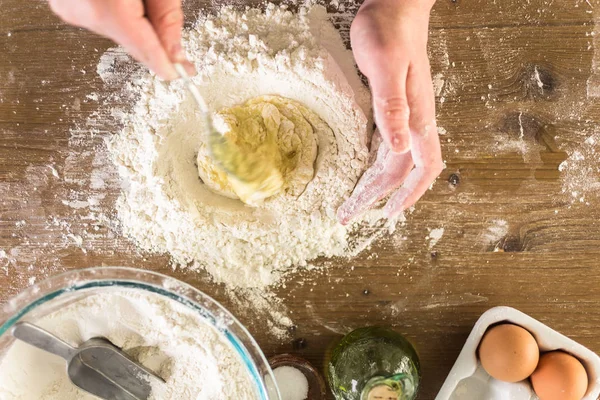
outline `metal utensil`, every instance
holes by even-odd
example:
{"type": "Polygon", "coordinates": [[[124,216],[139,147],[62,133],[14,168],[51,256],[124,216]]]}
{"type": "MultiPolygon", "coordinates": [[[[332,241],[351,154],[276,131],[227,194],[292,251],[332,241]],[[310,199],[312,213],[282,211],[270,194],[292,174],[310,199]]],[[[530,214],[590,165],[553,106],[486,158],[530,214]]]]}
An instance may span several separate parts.
{"type": "Polygon", "coordinates": [[[67,361],[67,372],[72,383],[87,392],[106,400],[147,400],[152,391],[152,382],[165,382],[151,371],[135,362],[119,348],[104,338],[93,338],[84,342],[81,346],[75,348],[41,328],[26,322],[19,322],[12,328],[12,335],[22,341],[40,349],[59,356],[67,361]]]}
{"type": "Polygon", "coordinates": [[[192,82],[183,65],[175,63],[174,67],[194,99],[203,115],[208,133],[208,146],[213,159],[221,166],[228,175],[238,181],[244,186],[243,190],[248,193],[273,192],[280,188],[283,184],[283,179],[281,173],[272,160],[267,159],[256,152],[245,152],[215,128],[210,111],[197,86],[192,82]]]}

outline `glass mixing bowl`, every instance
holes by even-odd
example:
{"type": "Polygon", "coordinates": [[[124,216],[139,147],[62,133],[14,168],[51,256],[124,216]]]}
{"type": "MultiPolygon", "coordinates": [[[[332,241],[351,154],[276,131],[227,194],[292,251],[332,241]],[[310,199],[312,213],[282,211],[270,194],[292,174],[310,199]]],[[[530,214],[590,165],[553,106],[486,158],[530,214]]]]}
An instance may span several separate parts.
{"type": "Polygon", "coordinates": [[[264,355],[256,342],[244,326],[228,311],[212,298],[191,286],[176,279],[158,273],[131,268],[119,267],[100,267],[66,272],[47,279],[28,288],[2,306],[0,310],[0,359],[2,359],[14,341],[11,331],[14,324],[22,320],[32,322],[92,294],[120,288],[142,290],[166,297],[182,304],[198,314],[223,334],[242,359],[256,387],[256,397],[261,400],[280,400],[279,394],[267,389],[266,382],[273,382],[274,378],[273,373],[264,355]]]}

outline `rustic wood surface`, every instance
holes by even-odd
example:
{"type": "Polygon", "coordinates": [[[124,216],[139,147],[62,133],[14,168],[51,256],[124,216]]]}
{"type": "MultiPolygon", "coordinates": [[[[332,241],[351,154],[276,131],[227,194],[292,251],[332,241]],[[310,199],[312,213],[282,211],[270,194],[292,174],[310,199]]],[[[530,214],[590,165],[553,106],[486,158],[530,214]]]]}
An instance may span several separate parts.
{"type": "MultiPolygon", "coordinates": [[[[63,24],[50,13],[45,1],[0,0],[0,301],[4,301],[37,280],[66,269],[105,265],[136,266],[172,275],[212,295],[235,312],[249,328],[268,356],[284,352],[299,354],[320,367],[327,345],[336,337],[356,327],[373,324],[390,324],[415,341],[423,361],[423,388],[419,399],[433,399],[455,360],[474,322],[484,310],[497,305],[514,306],[600,353],[600,294],[597,289],[600,281],[600,174],[594,162],[600,150],[584,140],[594,134],[600,115],[597,99],[600,87],[596,69],[595,16],[600,16],[600,0],[438,0],[432,16],[430,50],[437,91],[439,124],[447,132],[442,138],[447,169],[395,234],[353,260],[333,260],[324,272],[304,272],[291,276],[285,287],[276,290],[296,326],[285,341],[274,339],[262,319],[234,305],[221,287],[210,284],[202,274],[171,270],[167,257],[140,253],[91,210],[65,204],[101,190],[87,187],[102,142],[103,126],[91,127],[84,122],[94,114],[107,118],[106,109],[129,101],[121,97],[107,98],[102,104],[86,96],[108,90],[96,73],[97,61],[112,42],[63,24]],[[559,165],[579,148],[588,157],[575,167],[559,172],[559,165]],[[79,136],[70,132],[80,127],[79,136]]],[[[108,215],[119,193],[114,184],[100,200],[108,215]]],[[[184,5],[189,22],[205,2],[188,0],[184,5]]],[[[342,31],[347,30],[347,14],[330,7],[342,31]]]]}

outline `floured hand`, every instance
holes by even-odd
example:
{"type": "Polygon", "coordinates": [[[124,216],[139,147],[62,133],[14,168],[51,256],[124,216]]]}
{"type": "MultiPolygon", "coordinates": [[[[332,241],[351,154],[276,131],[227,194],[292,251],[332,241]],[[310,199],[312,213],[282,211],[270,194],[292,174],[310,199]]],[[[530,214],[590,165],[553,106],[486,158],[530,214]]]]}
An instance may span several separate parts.
{"type": "Polygon", "coordinates": [[[360,9],[352,25],[351,32],[352,46],[357,65],[369,80],[373,96],[374,116],[380,133],[375,134],[371,151],[377,151],[373,165],[363,175],[351,196],[338,211],[338,218],[343,225],[388,195],[392,195],[385,207],[386,217],[394,217],[415,203],[433,183],[443,168],[440,145],[435,120],[435,100],[427,51],[429,13],[434,0],[367,0],[360,9]]]}

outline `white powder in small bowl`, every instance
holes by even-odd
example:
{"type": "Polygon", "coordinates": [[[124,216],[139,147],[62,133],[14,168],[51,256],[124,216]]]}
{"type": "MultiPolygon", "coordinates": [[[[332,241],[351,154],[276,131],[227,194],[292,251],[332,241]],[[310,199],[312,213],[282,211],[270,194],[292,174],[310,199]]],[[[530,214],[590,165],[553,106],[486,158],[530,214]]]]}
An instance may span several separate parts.
{"type": "MultiPolygon", "coordinates": [[[[274,376],[281,395],[281,400],[305,400],[308,398],[309,388],[309,384],[305,374],[298,369],[291,366],[282,366],[274,369],[274,376]]],[[[267,387],[270,397],[275,398],[274,389],[269,377],[267,379],[267,387]]]]}

